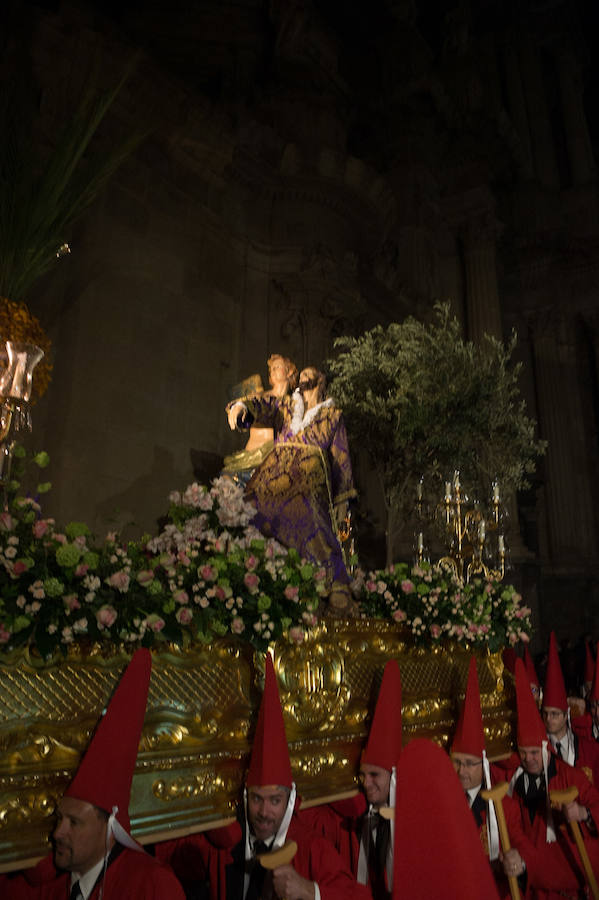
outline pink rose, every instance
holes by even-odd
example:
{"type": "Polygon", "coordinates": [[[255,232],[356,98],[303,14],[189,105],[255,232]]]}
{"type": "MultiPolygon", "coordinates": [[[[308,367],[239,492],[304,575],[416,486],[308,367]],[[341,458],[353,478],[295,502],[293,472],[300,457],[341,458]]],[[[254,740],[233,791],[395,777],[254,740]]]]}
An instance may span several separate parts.
{"type": "Polygon", "coordinates": [[[67,543],[67,538],[65,534],[59,533],[58,534],[54,534],[54,539],[59,543],[63,544],[67,543]]]}
{"type": "Polygon", "coordinates": [[[124,593],[128,590],[130,582],[130,578],[128,574],[122,570],[118,572],[114,573],[107,579],[107,583],[122,593],[124,593]]]}
{"type": "Polygon", "coordinates": [[[104,605],[96,612],[96,617],[99,629],[110,628],[116,620],[117,616],[117,611],[111,605],[104,605]]]}
{"type": "Polygon", "coordinates": [[[366,583],[366,589],[370,592],[376,592],[377,588],[377,584],[376,582],[372,580],[368,580],[366,583]]]}
{"type": "Polygon", "coordinates": [[[414,591],[414,584],[410,580],[406,579],[401,582],[401,588],[404,593],[408,594],[414,591]]]}
{"type": "Polygon", "coordinates": [[[149,629],[157,633],[161,631],[165,626],[165,622],[162,618],[155,614],[149,615],[146,620],[146,624],[149,629]]]}
{"type": "Polygon", "coordinates": [[[43,537],[47,531],[49,526],[47,520],[41,519],[35,522],[32,529],[34,537],[39,539],[43,537]]]}
{"type": "Polygon", "coordinates": [[[435,639],[439,637],[441,633],[441,628],[439,625],[435,624],[433,625],[432,625],[430,629],[431,635],[435,639]]]}
{"type": "Polygon", "coordinates": [[[185,606],[180,608],[177,612],[175,617],[179,624],[184,625],[189,625],[193,618],[193,613],[189,606],[185,606]]]}
{"type": "Polygon", "coordinates": [[[405,621],[407,617],[405,612],[403,610],[399,609],[393,612],[392,616],[394,620],[394,621],[399,622],[405,621]]]}
{"type": "Polygon", "coordinates": [[[82,577],[86,575],[90,565],[84,563],[80,563],[76,568],[74,574],[77,577],[82,577]]]}
{"type": "Polygon", "coordinates": [[[17,560],[14,564],[13,569],[13,575],[17,576],[28,570],[27,569],[27,565],[21,560],[17,560]]]}
{"type": "Polygon", "coordinates": [[[151,583],[154,579],[154,574],[153,570],[140,570],[137,575],[137,580],[140,585],[145,586],[151,583]]]}
{"type": "Polygon", "coordinates": [[[214,590],[214,594],[217,599],[221,602],[225,600],[227,595],[224,589],[219,585],[217,585],[214,590]]]}
{"type": "Polygon", "coordinates": [[[287,599],[293,601],[297,601],[299,594],[299,587],[291,585],[287,585],[284,591],[284,594],[287,599]]]}
{"type": "Polygon", "coordinates": [[[245,566],[248,571],[254,571],[257,566],[259,561],[256,556],[251,555],[245,559],[245,566]]]}
{"type": "Polygon", "coordinates": [[[299,644],[303,642],[305,635],[304,630],[299,626],[295,626],[289,629],[289,637],[294,643],[299,644]]]}
{"type": "Polygon", "coordinates": [[[0,530],[5,531],[13,531],[13,521],[11,515],[7,512],[2,512],[0,515],[0,530]]]}
{"type": "Polygon", "coordinates": [[[7,643],[11,636],[11,632],[6,629],[4,622],[0,622],[0,643],[7,643]]]}
{"type": "Polygon", "coordinates": [[[181,590],[173,595],[173,598],[177,604],[178,603],[182,605],[189,603],[189,596],[185,590],[181,590]]]}
{"type": "Polygon", "coordinates": [[[258,589],[259,577],[255,573],[249,572],[244,575],[244,583],[245,585],[251,593],[256,593],[258,589]]]}
{"type": "Polygon", "coordinates": [[[207,581],[211,581],[215,580],[217,576],[217,572],[212,566],[208,565],[204,565],[200,567],[199,572],[202,578],[207,581]]]}

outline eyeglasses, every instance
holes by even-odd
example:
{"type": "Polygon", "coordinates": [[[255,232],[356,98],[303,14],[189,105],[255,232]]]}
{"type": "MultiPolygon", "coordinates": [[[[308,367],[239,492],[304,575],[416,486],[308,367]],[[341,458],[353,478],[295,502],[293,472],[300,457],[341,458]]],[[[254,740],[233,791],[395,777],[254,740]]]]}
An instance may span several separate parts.
{"type": "Polygon", "coordinates": [[[452,761],[456,769],[464,768],[467,769],[471,769],[483,764],[482,763],[482,759],[478,760],[460,760],[452,757],[452,761]]]}

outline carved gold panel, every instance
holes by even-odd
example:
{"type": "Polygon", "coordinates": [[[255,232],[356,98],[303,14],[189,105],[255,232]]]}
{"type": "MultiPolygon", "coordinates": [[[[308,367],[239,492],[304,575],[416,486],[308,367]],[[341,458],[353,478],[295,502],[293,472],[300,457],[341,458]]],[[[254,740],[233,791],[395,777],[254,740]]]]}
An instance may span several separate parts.
{"type": "MultiPolygon", "coordinates": [[[[355,787],[358,763],[386,660],[397,657],[401,670],[404,743],[416,735],[430,737],[445,746],[449,741],[466,684],[470,652],[454,644],[432,649],[415,648],[402,628],[374,620],[328,620],[320,624],[301,645],[280,641],[273,648],[292,764],[300,794],[308,801],[345,792],[355,787]]],[[[243,641],[225,640],[211,646],[183,651],[170,646],[155,652],[146,715],[133,785],[130,810],[135,835],[144,843],[208,827],[231,816],[241,787],[262,689],[263,659],[243,641]]],[[[118,650],[108,656],[98,648],[72,647],[67,658],[46,665],[22,652],[0,656],[0,869],[17,868],[47,852],[54,806],[73,774],[94,727],[130,656],[118,650]]],[[[512,727],[512,687],[505,685],[500,654],[491,655],[477,652],[482,707],[490,756],[509,752],[512,727]]]]}

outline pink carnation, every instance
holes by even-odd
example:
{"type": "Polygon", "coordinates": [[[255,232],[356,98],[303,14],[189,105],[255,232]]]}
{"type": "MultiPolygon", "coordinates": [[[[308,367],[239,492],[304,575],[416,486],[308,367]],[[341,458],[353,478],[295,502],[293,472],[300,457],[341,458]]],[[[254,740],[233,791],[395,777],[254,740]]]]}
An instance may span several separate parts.
{"type": "Polygon", "coordinates": [[[117,611],[111,605],[104,605],[97,611],[96,616],[98,626],[101,630],[104,628],[110,628],[116,620],[117,616],[117,611]]]}
{"type": "Polygon", "coordinates": [[[258,590],[259,578],[255,573],[249,572],[244,575],[244,583],[250,592],[254,593],[258,590]]]}
{"type": "Polygon", "coordinates": [[[34,537],[39,539],[43,537],[48,530],[49,524],[47,520],[41,519],[35,522],[32,529],[34,537]]]}
{"type": "Polygon", "coordinates": [[[184,625],[189,625],[193,618],[193,613],[189,606],[182,606],[177,612],[175,617],[179,624],[184,625]]]}
{"type": "Polygon", "coordinates": [[[124,593],[128,590],[130,582],[130,577],[125,571],[120,571],[112,574],[107,580],[109,585],[113,587],[122,593],[124,593]]]}

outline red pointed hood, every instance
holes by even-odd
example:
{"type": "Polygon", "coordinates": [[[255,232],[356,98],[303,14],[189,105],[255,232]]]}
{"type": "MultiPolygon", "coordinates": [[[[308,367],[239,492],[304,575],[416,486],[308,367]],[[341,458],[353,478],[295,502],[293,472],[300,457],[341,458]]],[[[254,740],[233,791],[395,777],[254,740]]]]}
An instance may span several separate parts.
{"type": "Polygon", "coordinates": [[[250,764],[246,779],[247,786],[279,785],[291,788],[293,780],[278,687],[271,654],[267,652],[265,663],[265,685],[254,737],[250,764]]]}
{"type": "Polygon", "coordinates": [[[527,645],[524,646],[523,660],[529,679],[529,683],[536,685],[537,689],[540,690],[540,684],[532,658],[527,645]]]}
{"type": "Polygon", "coordinates": [[[129,804],[132,781],[145,714],[151,670],[151,655],[148,649],[140,649],[135,652],[118,685],[107,707],[105,714],[100,720],[80,764],[76,774],[64,795],[91,803],[110,814],[115,806],[118,810],[116,819],[126,832],[130,834],[129,804]]]}
{"type": "Polygon", "coordinates": [[[530,688],[529,677],[522,662],[519,658],[516,662],[516,695],[518,722],[517,733],[517,743],[519,747],[541,747],[547,740],[546,730],[530,688]]]}
{"type": "Polygon", "coordinates": [[[401,753],[402,741],[401,682],[399,665],[396,660],[390,660],[386,663],[367,743],[362,755],[362,763],[379,766],[390,771],[396,763],[401,753]]]}
{"type": "Polygon", "coordinates": [[[472,813],[464,799],[464,792],[447,754],[430,740],[416,739],[408,743],[397,764],[397,778],[394,845],[394,868],[392,900],[431,900],[436,897],[445,900],[498,900],[499,897],[472,813]]]}
{"type": "Polygon", "coordinates": [[[563,675],[560,663],[556,638],[552,630],[550,637],[549,651],[543,696],[543,707],[553,707],[561,710],[565,713],[568,709],[567,697],[563,675]]]}
{"type": "Polygon", "coordinates": [[[584,683],[592,683],[594,677],[595,663],[589,641],[585,641],[585,655],[584,678],[584,683]]]}
{"type": "Polygon", "coordinates": [[[481,709],[479,687],[475,657],[471,656],[468,678],[464,702],[451,748],[451,752],[468,754],[478,757],[482,757],[485,746],[485,741],[481,709]]]}

